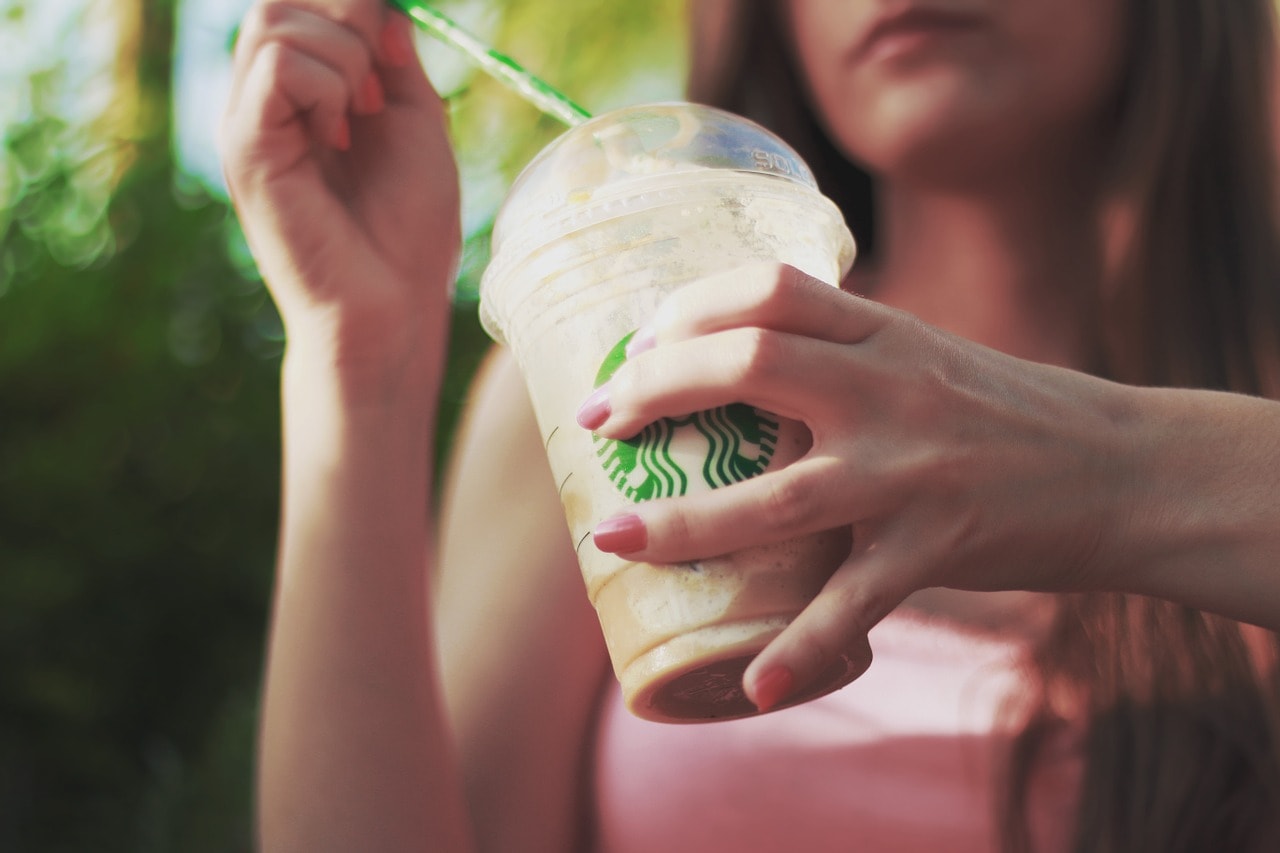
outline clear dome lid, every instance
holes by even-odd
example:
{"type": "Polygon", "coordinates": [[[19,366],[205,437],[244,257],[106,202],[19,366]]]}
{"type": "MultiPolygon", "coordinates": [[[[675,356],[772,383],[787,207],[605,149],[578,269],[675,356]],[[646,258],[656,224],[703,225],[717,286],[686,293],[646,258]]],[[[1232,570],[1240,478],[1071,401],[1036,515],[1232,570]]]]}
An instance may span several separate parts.
{"type": "Polygon", "coordinates": [[[608,202],[643,185],[647,190],[660,183],[679,183],[708,170],[756,174],[791,182],[817,191],[811,172],[794,150],[767,129],[738,115],[704,105],[674,102],[627,107],[603,114],[567,131],[536,156],[517,178],[494,223],[493,246],[495,253],[508,235],[525,232],[529,228],[562,231],[569,222],[580,222],[594,208],[607,215],[608,202]]]}

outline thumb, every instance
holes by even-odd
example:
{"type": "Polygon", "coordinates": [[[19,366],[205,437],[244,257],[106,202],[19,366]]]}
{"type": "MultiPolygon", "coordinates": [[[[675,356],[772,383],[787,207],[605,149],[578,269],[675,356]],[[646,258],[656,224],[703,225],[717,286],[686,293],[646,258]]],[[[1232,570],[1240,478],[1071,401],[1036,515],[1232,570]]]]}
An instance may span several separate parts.
{"type": "Polygon", "coordinates": [[[844,686],[859,677],[871,665],[872,653],[867,637],[869,630],[900,603],[910,591],[902,588],[901,574],[884,559],[882,550],[870,549],[855,553],[838,568],[811,603],[751,662],[744,674],[744,691],[761,712],[799,703],[844,686]]]}

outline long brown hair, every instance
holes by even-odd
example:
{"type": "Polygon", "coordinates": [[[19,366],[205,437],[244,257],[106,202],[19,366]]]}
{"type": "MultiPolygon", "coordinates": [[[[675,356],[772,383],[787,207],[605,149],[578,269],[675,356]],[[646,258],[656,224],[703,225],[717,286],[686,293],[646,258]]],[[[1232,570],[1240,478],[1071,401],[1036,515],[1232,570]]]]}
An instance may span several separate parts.
{"type": "MultiPolygon", "coordinates": [[[[1109,170],[1111,234],[1117,238],[1106,280],[1099,285],[1101,373],[1125,383],[1221,389],[1280,398],[1280,245],[1273,93],[1275,32],[1271,0],[1128,0],[1128,68],[1116,107],[1114,156],[1109,170]]],[[[1031,656],[1030,694],[1017,698],[1023,727],[1009,754],[998,800],[1003,847],[1011,853],[1032,850],[1026,793],[1045,754],[1065,727],[1081,724],[1084,764],[1073,849],[1079,853],[1179,853],[1280,849],[1280,647],[1274,634],[1170,603],[1130,595],[1061,595],[1055,624],[1031,656]]],[[[694,49],[688,96],[750,116],[786,138],[810,164],[824,192],[840,205],[865,257],[875,251],[874,180],[839,151],[805,97],[774,2],[703,0],[692,4],[694,49]]]]}

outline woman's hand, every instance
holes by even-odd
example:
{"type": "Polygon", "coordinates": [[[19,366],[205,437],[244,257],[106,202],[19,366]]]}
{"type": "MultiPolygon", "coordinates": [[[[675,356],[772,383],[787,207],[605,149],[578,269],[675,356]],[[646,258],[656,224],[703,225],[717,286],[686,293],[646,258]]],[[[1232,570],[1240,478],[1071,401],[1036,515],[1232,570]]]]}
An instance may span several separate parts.
{"type": "Polygon", "coordinates": [[[838,290],[785,266],[766,265],[691,284],[667,299],[650,326],[639,333],[630,358],[579,416],[584,425],[612,438],[628,437],[653,419],[743,401],[808,424],[814,439],[809,453],[787,467],[720,490],[637,505],[634,516],[606,520],[595,531],[598,548],[656,562],[682,562],[843,525],[853,525],[853,550],[816,599],[748,669],[745,686],[757,704],[775,705],[778,693],[798,689],[840,655],[868,665],[866,631],[911,593],[924,588],[1073,590],[1103,586],[1100,557],[1118,538],[1131,477],[1124,463],[1129,400],[1122,386],[1070,371],[1015,359],[925,325],[911,316],[838,290]]]}
{"type": "Polygon", "coordinates": [[[382,0],[265,0],[254,7],[244,21],[235,51],[233,83],[220,137],[226,176],[250,244],[284,318],[292,343],[316,341],[333,349],[338,364],[357,369],[401,366],[426,343],[441,350],[445,334],[448,296],[460,244],[457,177],[441,102],[425,77],[414,50],[408,19],[387,9],[382,0]]]}
{"type": "Polygon", "coordinates": [[[287,326],[288,352],[283,371],[284,453],[280,545],[264,694],[256,792],[262,850],[474,850],[459,768],[438,688],[428,580],[433,570],[432,467],[436,397],[443,372],[450,286],[460,243],[457,178],[441,105],[414,54],[406,19],[387,10],[382,0],[266,0],[248,13],[236,47],[233,84],[221,135],[226,174],[247,237],[287,326]]]}

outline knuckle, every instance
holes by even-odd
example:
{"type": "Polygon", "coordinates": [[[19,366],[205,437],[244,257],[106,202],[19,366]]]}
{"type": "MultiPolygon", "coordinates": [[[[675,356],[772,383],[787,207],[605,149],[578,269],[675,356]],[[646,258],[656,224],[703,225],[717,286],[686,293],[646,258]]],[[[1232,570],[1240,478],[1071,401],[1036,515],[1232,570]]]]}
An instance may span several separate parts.
{"type": "Polygon", "coordinates": [[[779,261],[767,261],[759,263],[744,271],[742,278],[746,286],[746,305],[752,317],[767,318],[783,316],[798,294],[804,290],[808,282],[808,276],[795,267],[779,261]]]}
{"type": "Polygon", "coordinates": [[[760,288],[759,297],[762,308],[770,309],[787,300],[801,287],[804,276],[797,268],[779,261],[772,261],[762,265],[760,280],[764,283],[760,288]]]}
{"type": "Polygon", "coordinates": [[[245,67],[255,63],[263,47],[273,42],[290,14],[289,10],[276,3],[259,3],[251,6],[240,20],[239,27],[234,36],[233,61],[245,67]]]}
{"type": "Polygon", "coordinates": [[[255,5],[248,14],[247,20],[251,20],[262,31],[269,31],[284,25],[290,21],[297,13],[294,9],[285,3],[268,2],[255,5]]]}
{"type": "Polygon", "coordinates": [[[348,29],[361,33],[367,28],[369,15],[365,12],[365,7],[359,4],[350,4],[333,9],[329,14],[336,23],[348,29]]]}
{"type": "Polygon", "coordinates": [[[783,471],[773,476],[762,479],[762,486],[766,489],[763,503],[764,523],[781,531],[798,535],[820,528],[821,508],[814,485],[808,478],[783,471]]]}
{"type": "Polygon", "coordinates": [[[659,529],[663,547],[669,551],[687,554],[693,544],[694,528],[686,514],[677,510],[669,510],[662,518],[659,529]]]}
{"type": "Polygon", "coordinates": [[[334,22],[362,41],[370,48],[377,44],[379,21],[377,6],[373,4],[348,4],[327,13],[334,22]]]}
{"type": "Polygon", "coordinates": [[[815,673],[823,669],[836,653],[829,649],[820,625],[809,622],[797,630],[791,640],[791,651],[797,661],[811,672],[815,673]]]}
{"type": "Polygon", "coordinates": [[[264,43],[259,49],[256,64],[262,68],[271,80],[278,85],[282,81],[287,79],[295,72],[298,58],[296,52],[287,43],[277,40],[271,40],[264,43]]]}
{"type": "Polygon", "coordinates": [[[879,621],[897,606],[899,598],[876,584],[844,584],[839,590],[842,619],[842,645],[847,648],[851,648],[862,640],[879,621]]]}
{"type": "Polygon", "coordinates": [[[310,15],[290,2],[266,2],[254,4],[242,19],[239,33],[236,40],[237,48],[243,45],[251,49],[276,41],[288,41],[297,37],[301,27],[301,21],[310,15]]]}
{"type": "Polygon", "coordinates": [[[298,21],[299,9],[287,3],[265,3],[253,7],[243,20],[237,44],[237,52],[243,46],[256,53],[281,46],[306,52],[316,51],[332,58],[354,73],[369,69],[373,65],[368,49],[361,47],[360,42],[368,40],[368,27],[357,10],[349,9],[331,9],[324,12],[325,28],[301,27],[298,21]]]}
{"type": "Polygon", "coordinates": [[[844,660],[847,667],[857,673],[865,669],[870,657],[866,636],[877,619],[860,609],[865,603],[855,591],[846,589],[831,589],[823,593],[811,606],[813,612],[806,615],[805,622],[796,633],[792,643],[793,652],[808,666],[813,674],[830,666],[838,660],[844,660]]]}
{"type": "Polygon", "coordinates": [[[637,431],[654,418],[645,415],[655,402],[655,390],[662,387],[659,383],[662,367],[654,363],[660,359],[642,359],[624,363],[608,381],[608,398],[610,406],[610,423],[616,426],[637,431]]]}
{"type": "Polygon", "coordinates": [[[919,336],[928,332],[930,327],[913,314],[876,303],[865,300],[860,305],[873,319],[859,339],[863,345],[879,349],[891,355],[897,355],[900,348],[914,351],[919,349],[919,336]]]}
{"type": "Polygon", "coordinates": [[[288,23],[298,13],[291,6],[281,3],[261,3],[254,5],[247,17],[257,28],[259,32],[269,32],[288,23]]]}
{"type": "Polygon", "coordinates": [[[610,401],[616,411],[619,406],[634,400],[650,382],[650,376],[653,371],[652,359],[637,359],[624,362],[609,380],[609,393],[610,401]]]}
{"type": "Polygon", "coordinates": [[[676,336],[690,325],[690,321],[697,298],[697,282],[681,288],[666,296],[656,310],[651,321],[653,327],[663,331],[668,339],[676,336]]]}
{"type": "Polygon", "coordinates": [[[843,582],[830,585],[819,597],[827,628],[823,637],[823,644],[831,658],[840,655],[855,660],[865,654],[866,639],[871,629],[900,602],[900,598],[873,584],[860,579],[855,583],[851,576],[843,582]]]}
{"type": "Polygon", "coordinates": [[[864,343],[878,348],[889,354],[896,354],[899,349],[911,346],[910,342],[925,330],[925,324],[913,315],[904,313],[888,316],[865,336],[864,343]]]}
{"type": "Polygon", "coordinates": [[[784,346],[782,336],[776,332],[766,329],[753,327],[737,330],[738,344],[733,348],[734,362],[729,371],[728,381],[747,384],[769,379],[776,371],[784,353],[784,346]]]}

